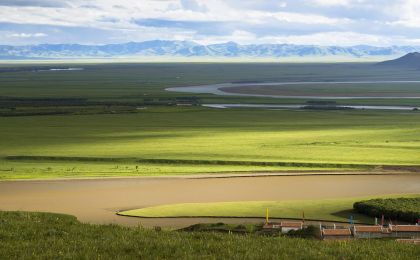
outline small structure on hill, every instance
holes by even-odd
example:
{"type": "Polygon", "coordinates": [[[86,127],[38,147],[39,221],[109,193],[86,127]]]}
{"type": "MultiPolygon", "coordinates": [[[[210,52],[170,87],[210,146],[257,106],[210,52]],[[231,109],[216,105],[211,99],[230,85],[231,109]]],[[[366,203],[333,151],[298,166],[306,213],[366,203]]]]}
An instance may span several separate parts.
{"type": "Polygon", "coordinates": [[[283,221],[279,224],[281,225],[281,229],[282,233],[287,233],[292,230],[295,231],[304,229],[303,228],[303,222],[299,222],[283,221]]]}
{"type": "Polygon", "coordinates": [[[354,226],[353,229],[353,234],[355,238],[378,238],[389,237],[391,234],[390,228],[386,228],[380,225],[368,226],[370,225],[366,225],[364,226],[354,226]]]}
{"type": "Polygon", "coordinates": [[[350,239],[353,237],[350,228],[329,228],[321,227],[321,238],[325,240],[345,240],[350,239]]]}
{"type": "Polygon", "coordinates": [[[416,224],[417,225],[391,225],[390,223],[389,228],[392,233],[393,238],[394,237],[403,238],[420,238],[420,225],[416,224]]]}
{"type": "Polygon", "coordinates": [[[269,221],[269,211],[267,207],[266,212],[266,221],[263,227],[264,230],[277,230],[282,232],[280,233],[289,233],[287,232],[294,230],[292,231],[303,230],[304,220],[300,221],[281,221],[280,223],[270,222],[269,221]]]}
{"type": "Polygon", "coordinates": [[[283,221],[279,222],[281,223],[276,223],[270,222],[266,223],[263,227],[263,229],[268,230],[277,230],[282,232],[280,233],[289,233],[287,232],[294,230],[292,231],[302,230],[303,228],[303,222],[283,221]]]}
{"type": "Polygon", "coordinates": [[[420,239],[397,239],[396,241],[401,243],[405,243],[410,244],[420,245],[420,239]]]}

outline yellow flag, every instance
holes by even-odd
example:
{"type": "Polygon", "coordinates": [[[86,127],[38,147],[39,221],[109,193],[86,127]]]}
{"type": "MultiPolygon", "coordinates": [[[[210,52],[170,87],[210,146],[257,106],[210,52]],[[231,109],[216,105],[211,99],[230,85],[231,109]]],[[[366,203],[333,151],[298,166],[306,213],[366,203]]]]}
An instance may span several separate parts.
{"type": "Polygon", "coordinates": [[[267,207],[266,209],[266,221],[267,225],[269,221],[269,211],[267,207]]]}

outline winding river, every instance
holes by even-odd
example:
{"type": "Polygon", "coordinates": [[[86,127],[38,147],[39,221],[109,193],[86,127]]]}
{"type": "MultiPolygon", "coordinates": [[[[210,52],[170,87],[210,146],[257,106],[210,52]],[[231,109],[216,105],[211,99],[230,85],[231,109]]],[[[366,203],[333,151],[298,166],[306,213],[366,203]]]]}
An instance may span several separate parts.
{"type": "Polygon", "coordinates": [[[178,87],[166,88],[166,91],[202,94],[211,94],[227,96],[239,96],[260,97],[283,98],[306,99],[364,99],[420,99],[420,95],[412,95],[412,94],[393,96],[377,96],[373,95],[369,96],[358,95],[352,96],[333,96],[311,95],[281,95],[250,93],[240,93],[240,91],[230,92],[229,89],[237,89],[243,87],[265,87],[276,86],[299,85],[334,85],[357,84],[413,84],[420,83],[420,81],[334,81],[315,81],[307,82],[272,82],[240,83],[227,83],[204,85],[196,86],[178,87]]]}
{"type": "MultiPolygon", "coordinates": [[[[166,204],[196,202],[252,201],[323,199],[406,193],[420,193],[420,175],[409,175],[360,175],[292,176],[240,177],[232,178],[162,177],[154,177],[109,179],[72,180],[28,181],[6,181],[0,182],[0,210],[15,210],[52,212],[70,214],[76,216],[81,222],[98,223],[112,223],[128,225],[135,225],[173,227],[181,227],[203,222],[213,222],[222,221],[227,223],[238,220],[221,219],[189,218],[172,219],[168,218],[150,219],[125,217],[116,215],[116,211],[166,204]]],[[[244,219],[240,222],[261,221],[253,219],[244,219]]]]}

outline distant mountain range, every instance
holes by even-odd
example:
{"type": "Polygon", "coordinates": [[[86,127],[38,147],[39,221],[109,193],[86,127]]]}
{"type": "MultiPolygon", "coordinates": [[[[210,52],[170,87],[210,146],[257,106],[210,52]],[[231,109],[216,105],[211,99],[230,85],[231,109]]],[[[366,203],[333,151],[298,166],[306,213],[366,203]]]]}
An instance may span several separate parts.
{"type": "Polygon", "coordinates": [[[365,45],[361,45],[349,47],[331,46],[302,45],[282,44],[264,44],[242,45],[232,42],[217,44],[203,45],[188,41],[171,41],[153,40],[155,41],[133,42],[118,44],[96,45],[64,44],[47,44],[20,46],[0,45],[0,59],[49,59],[72,58],[105,58],[120,57],[153,56],[190,57],[259,57],[266,58],[289,57],[333,57],[337,56],[355,58],[394,56],[403,55],[410,52],[420,52],[420,46],[403,46],[377,47],[365,45]]]}
{"type": "Polygon", "coordinates": [[[420,53],[418,52],[412,52],[414,53],[409,53],[397,59],[386,61],[378,63],[378,65],[395,66],[399,67],[416,68],[420,68],[420,53]]]}

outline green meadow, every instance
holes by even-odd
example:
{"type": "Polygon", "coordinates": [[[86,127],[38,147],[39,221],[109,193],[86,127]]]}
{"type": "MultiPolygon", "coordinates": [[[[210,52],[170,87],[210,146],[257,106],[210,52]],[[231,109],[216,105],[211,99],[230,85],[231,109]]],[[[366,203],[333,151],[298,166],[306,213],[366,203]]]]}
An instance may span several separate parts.
{"type": "Polygon", "coordinates": [[[374,218],[353,211],[353,204],[361,200],[376,198],[418,198],[418,195],[398,195],[376,196],[356,198],[333,199],[315,200],[266,201],[225,202],[209,203],[191,203],[162,205],[130,210],[117,213],[124,216],[131,216],[152,218],[167,217],[255,217],[264,218],[266,213],[267,208],[269,211],[269,217],[275,218],[298,219],[302,219],[304,213],[305,219],[310,220],[348,222],[350,215],[354,217],[355,223],[365,223],[374,224],[374,218]]]}
{"type": "Polygon", "coordinates": [[[15,174],[32,168],[33,174],[21,175],[23,177],[37,178],[37,174],[57,177],[61,175],[56,173],[60,167],[69,173],[100,171],[117,176],[125,175],[124,171],[130,171],[136,174],[157,174],[215,172],[337,169],[364,169],[378,165],[420,165],[420,112],[327,111],[248,110],[242,109],[215,110],[200,108],[150,108],[136,113],[112,115],[78,115],[11,117],[0,117],[0,128],[1,156],[0,175],[4,178],[13,178],[15,174]],[[89,158],[97,158],[94,162],[88,167],[89,158]],[[27,156],[13,159],[7,156],[27,156]],[[114,158],[118,162],[108,162],[114,158]]]}
{"type": "MultiPolygon", "coordinates": [[[[164,88],[228,82],[267,81],[346,81],[391,80],[420,80],[418,71],[379,67],[369,63],[301,64],[260,63],[165,63],[51,64],[1,64],[0,72],[0,179],[11,179],[161,175],[175,174],[293,171],[348,170],[366,170],[389,165],[405,166],[420,165],[420,111],[325,111],[317,110],[211,109],[198,106],[182,107],[176,103],[194,100],[197,105],[205,103],[267,103],[284,104],[303,103],[309,100],[224,96],[168,92],[164,88]],[[80,71],[47,71],[57,67],[79,67],[85,69],[80,71]]],[[[420,105],[418,99],[368,99],[364,100],[337,100],[344,104],[391,105],[420,105]]],[[[419,87],[415,84],[404,85],[388,84],[383,86],[374,86],[375,91],[395,89],[404,93],[417,93],[419,87]]],[[[363,86],[348,84],[336,87],[341,92],[355,93],[363,91],[363,86]]],[[[316,91],[320,86],[312,89],[306,85],[306,92],[316,91]]],[[[366,84],[366,90],[373,87],[366,84]]]]}
{"type": "Polygon", "coordinates": [[[417,259],[420,253],[420,246],[400,243],[390,240],[384,240],[322,241],[314,239],[291,238],[282,236],[276,237],[271,237],[255,235],[234,235],[215,233],[193,232],[157,231],[140,227],[124,227],[116,225],[97,225],[83,224],[77,221],[75,217],[64,215],[41,213],[13,212],[0,212],[0,258],[5,259],[107,259],[130,259],[134,258],[141,259],[417,259]]]}
{"type": "MultiPolygon", "coordinates": [[[[420,111],[412,111],[228,109],[212,109],[199,106],[206,103],[301,104],[312,100],[300,99],[222,96],[169,92],[164,88],[230,82],[350,81],[387,80],[420,80],[418,71],[379,67],[372,64],[341,63],[329,64],[229,63],[140,63],[0,64],[0,180],[183,175],[232,173],[287,172],[339,172],[370,171],[398,173],[407,170],[417,171],[420,164],[420,111]],[[85,69],[78,71],[47,71],[59,67],[77,67],[85,69]],[[178,106],[187,103],[193,106],[178,106]]],[[[416,259],[420,253],[418,246],[384,240],[323,241],[299,238],[258,236],[254,234],[240,235],[193,232],[183,232],[112,225],[93,225],[80,223],[75,217],[48,213],[0,212],[0,259],[148,258],[157,259],[377,259],[416,259]]],[[[352,212],[352,206],[357,198],[315,201],[261,201],[163,205],[125,212],[120,214],[149,217],[206,216],[261,217],[269,207],[271,217],[300,218],[303,210],[307,219],[346,221],[350,213],[359,222],[371,222],[372,218],[352,212]]],[[[419,99],[390,99],[336,100],[339,104],[420,106],[419,99]]],[[[390,84],[382,86],[364,86],[375,91],[395,91],[409,95],[418,92],[420,88],[415,84],[406,85],[390,84]]],[[[340,86],[339,92],[358,93],[365,91],[359,84],[340,86]]],[[[324,85],[314,88],[302,88],[303,94],[325,90],[324,85]]]]}

